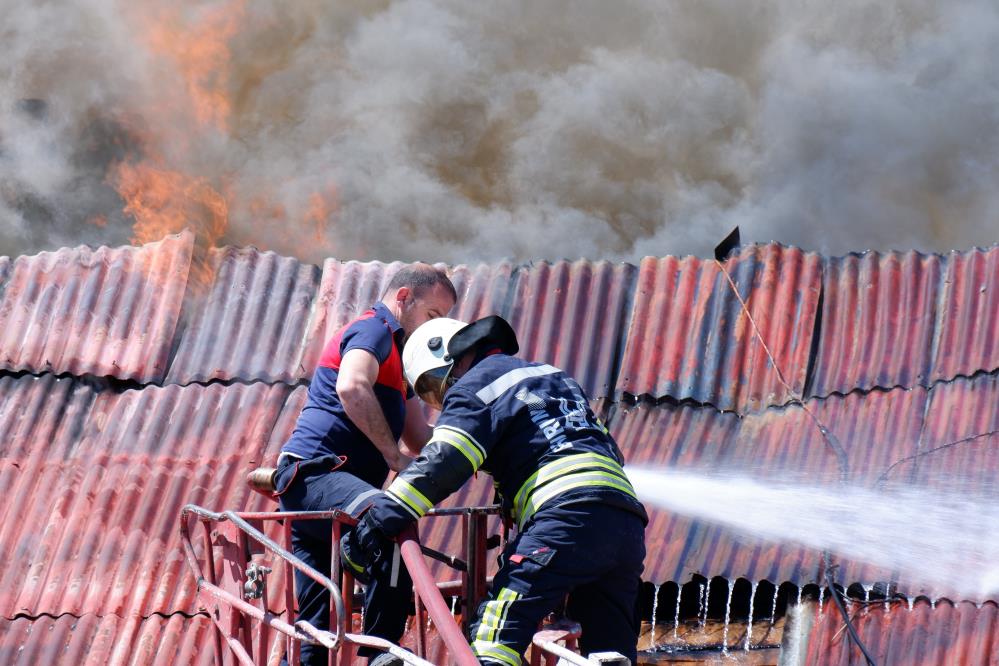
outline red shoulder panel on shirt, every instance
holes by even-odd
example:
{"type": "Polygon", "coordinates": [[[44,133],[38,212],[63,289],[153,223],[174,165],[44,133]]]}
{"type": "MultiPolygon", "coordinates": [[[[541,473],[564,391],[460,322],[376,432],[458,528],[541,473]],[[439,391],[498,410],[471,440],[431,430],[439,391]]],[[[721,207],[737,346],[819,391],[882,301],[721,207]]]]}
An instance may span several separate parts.
{"type": "MultiPolygon", "coordinates": [[[[398,349],[393,340],[388,358],[380,364],[376,383],[400,391],[405,396],[406,388],[401,357],[398,349]]],[[[344,334],[352,325],[359,321],[369,319],[375,316],[374,310],[369,310],[345,325],[332,337],[325,347],[318,364],[319,366],[333,369],[339,371],[342,360],[340,349],[344,334]]],[[[391,335],[391,328],[385,324],[391,335]]]]}

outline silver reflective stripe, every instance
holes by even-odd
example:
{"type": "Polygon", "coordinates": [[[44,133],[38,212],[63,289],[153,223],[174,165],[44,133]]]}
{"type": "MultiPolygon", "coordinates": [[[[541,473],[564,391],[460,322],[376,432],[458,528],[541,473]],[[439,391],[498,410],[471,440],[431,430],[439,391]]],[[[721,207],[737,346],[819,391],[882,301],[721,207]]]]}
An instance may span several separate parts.
{"type": "Polygon", "coordinates": [[[561,370],[550,365],[544,365],[519,368],[509,371],[480,390],[475,395],[487,405],[492,402],[505,392],[520,382],[527,378],[544,376],[561,372],[561,370]]]}
{"type": "Polygon", "coordinates": [[[372,489],[359,494],[343,511],[353,517],[354,513],[363,502],[369,498],[381,493],[382,491],[378,489],[372,489]]]}
{"type": "Polygon", "coordinates": [[[398,587],[399,580],[400,566],[401,550],[400,546],[397,542],[394,546],[392,565],[390,579],[390,587],[398,587]]]}

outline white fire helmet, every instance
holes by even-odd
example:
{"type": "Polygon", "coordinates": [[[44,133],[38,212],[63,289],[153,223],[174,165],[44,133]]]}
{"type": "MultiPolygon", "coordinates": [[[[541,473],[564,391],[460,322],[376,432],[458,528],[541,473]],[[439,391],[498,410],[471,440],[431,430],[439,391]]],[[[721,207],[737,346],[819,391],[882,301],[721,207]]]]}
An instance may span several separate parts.
{"type": "Polygon", "coordinates": [[[448,352],[448,345],[454,335],[467,326],[466,322],[448,318],[435,318],[424,323],[411,334],[404,348],[402,356],[405,376],[410,385],[420,398],[436,409],[440,409],[444,395],[452,382],[450,376],[454,360],[448,352]]]}

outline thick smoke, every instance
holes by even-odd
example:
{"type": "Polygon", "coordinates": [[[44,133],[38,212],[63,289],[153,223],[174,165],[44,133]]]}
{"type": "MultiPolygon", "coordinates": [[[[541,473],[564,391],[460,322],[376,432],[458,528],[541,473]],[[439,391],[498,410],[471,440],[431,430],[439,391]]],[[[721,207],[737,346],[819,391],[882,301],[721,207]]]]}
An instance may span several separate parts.
{"type": "Polygon", "coordinates": [[[750,241],[774,240],[835,254],[862,248],[941,250],[995,243],[999,233],[999,8],[994,1],[819,0],[444,1],[217,0],[199,3],[93,0],[65,3],[0,0],[0,254],[28,253],[65,244],[145,241],[189,219],[209,242],[255,245],[302,258],[425,259],[457,263],[502,257],[636,259],[647,254],[704,254],[737,223],[750,241]]]}

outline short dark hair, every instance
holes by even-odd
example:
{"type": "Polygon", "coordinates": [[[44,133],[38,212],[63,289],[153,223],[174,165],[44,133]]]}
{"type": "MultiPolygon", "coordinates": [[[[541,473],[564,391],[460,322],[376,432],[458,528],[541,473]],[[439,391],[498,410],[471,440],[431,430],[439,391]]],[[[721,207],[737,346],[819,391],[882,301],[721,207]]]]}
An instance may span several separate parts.
{"type": "Polygon", "coordinates": [[[391,292],[402,287],[410,288],[416,297],[422,296],[426,290],[431,289],[437,285],[442,285],[451,296],[453,300],[457,302],[457,295],[455,287],[444,271],[427,264],[416,263],[406,266],[395,274],[386,287],[383,298],[391,292]]]}

